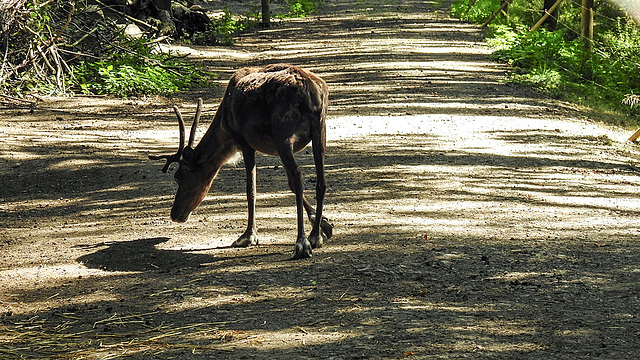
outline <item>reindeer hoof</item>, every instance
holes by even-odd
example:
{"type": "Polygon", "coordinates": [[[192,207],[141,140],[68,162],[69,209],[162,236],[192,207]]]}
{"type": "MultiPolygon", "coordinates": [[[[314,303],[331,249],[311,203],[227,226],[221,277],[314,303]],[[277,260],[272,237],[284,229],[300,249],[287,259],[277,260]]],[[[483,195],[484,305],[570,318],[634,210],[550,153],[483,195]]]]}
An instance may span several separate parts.
{"type": "Polygon", "coordinates": [[[324,242],[327,238],[323,231],[323,233],[322,234],[318,236],[317,235],[313,236],[315,235],[310,236],[309,241],[311,245],[312,249],[319,248],[321,248],[322,247],[324,242]]]}
{"type": "Polygon", "coordinates": [[[323,217],[323,218],[321,222],[322,233],[326,236],[326,239],[330,239],[332,236],[332,232],[334,225],[330,223],[329,223],[327,219],[323,217]]]}
{"type": "Polygon", "coordinates": [[[299,239],[296,243],[294,250],[294,253],[292,257],[292,260],[302,259],[309,258],[313,255],[312,254],[311,248],[312,250],[311,243],[305,238],[301,239],[299,239]]]}
{"type": "Polygon", "coordinates": [[[231,247],[242,248],[248,247],[252,245],[258,245],[258,239],[257,235],[253,234],[248,235],[244,234],[239,238],[231,244],[231,247]]]}

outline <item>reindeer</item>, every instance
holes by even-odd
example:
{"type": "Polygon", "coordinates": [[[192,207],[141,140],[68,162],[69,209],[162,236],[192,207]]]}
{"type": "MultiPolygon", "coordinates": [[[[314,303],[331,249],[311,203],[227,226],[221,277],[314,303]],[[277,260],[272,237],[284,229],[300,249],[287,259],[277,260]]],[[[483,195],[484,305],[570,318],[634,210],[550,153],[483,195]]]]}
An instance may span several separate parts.
{"type": "Polygon", "coordinates": [[[204,199],[221,167],[238,152],[242,152],[247,178],[248,225],[246,231],[232,243],[231,247],[247,247],[258,242],[255,218],[256,184],[256,152],[280,157],[286,172],[290,189],[295,193],[297,209],[297,238],[292,259],[311,258],[312,248],[321,247],[325,238],[330,239],[333,226],[322,214],[326,188],[324,165],[326,146],[325,123],[328,101],[328,89],[326,83],[313,73],[295,66],[283,64],[276,64],[259,68],[243,68],[235,72],[231,78],[222,101],[210,126],[197,146],[193,147],[194,137],[202,109],[202,99],[199,100],[187,147],[184,147],[185,131],[184,121],[178,107],[174,106],[180,129],[180,141],[177,154],[160,156],[148,155],[151,160],[167,159],[162,171],[166,173],[171,163],[176,162],[180,165],[174,175],[178,187],[171,213],[172,221],[185,222],[189,215],[204,199]],[[310,141],[312,145],[317,179],[316,184],[317,212],[303,196],[303,184],[301,170],[293,155],[303,149],[310,141]],[[313,225],[309,238],[305,237],[303,208],[313,225]]]}

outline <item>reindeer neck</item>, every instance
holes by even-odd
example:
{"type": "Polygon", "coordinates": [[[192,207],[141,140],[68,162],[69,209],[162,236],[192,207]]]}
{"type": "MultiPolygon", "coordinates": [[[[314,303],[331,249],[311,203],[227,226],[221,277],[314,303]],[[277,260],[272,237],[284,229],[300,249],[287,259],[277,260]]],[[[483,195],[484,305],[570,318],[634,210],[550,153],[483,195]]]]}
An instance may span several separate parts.
{"type": "Polygon", "coordinates": [[[198,163],[206,167],[211,167],[216,171],[230,159],[234,155],[239,151],[238,147],[230,134],[224,129],[220,118],[217,113],[215,118],[207,131],[194,150],[196,153],[198,159],[198,163]]]}

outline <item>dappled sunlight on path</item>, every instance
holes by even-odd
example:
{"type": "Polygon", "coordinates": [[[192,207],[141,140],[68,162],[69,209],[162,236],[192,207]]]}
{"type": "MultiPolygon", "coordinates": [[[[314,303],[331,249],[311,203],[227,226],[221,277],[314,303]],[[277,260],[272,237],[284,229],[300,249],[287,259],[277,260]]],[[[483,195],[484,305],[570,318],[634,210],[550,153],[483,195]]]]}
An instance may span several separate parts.
{"type": "MultiPolygon", "coordinates": [[[[238,250],[228,246],[244,230],[246,218],[243,166],[224,166],[208,197],[187,223],[174,225],[168,218],[175,187],[146,154],[175,152],[178,135],[171,105],[176,102],[190,118],[197,96],[205,99],[204,123],[210,122],[225,88],[203,89],[166,98],[146,98],[125,100],[69,98],[49,100],[32,109],[9,109],[0,114],[0,162],[6,170],[0,177],[0,243],[0,356],[107,358],[399,359],[475,358],[516,359],[634,358],[639,334],[640,233],[639,148],[625,142],[626,132],[593,122],[567,104],[549,99],[526,87],[506,83],[505,66],[492,62],[482,39],[483,29],[445,16],[448,1],[328,1],[320,14],[243,34],[232,48],[173,46],[174,50],[190,54],[218,74],[222,85],[238,67],[287,62],[309,68],[326,79],[331,90],[326,168],[329,189],[325,213],[335,225],[334,237],[306,261],[288,261],[295,236],[295,208],[283,168],[276,157],[258,157],[258,219],[261,246],[238,250]]],[[[298,154],[308,191],[315,183],[311,151],[298,154]]]]}

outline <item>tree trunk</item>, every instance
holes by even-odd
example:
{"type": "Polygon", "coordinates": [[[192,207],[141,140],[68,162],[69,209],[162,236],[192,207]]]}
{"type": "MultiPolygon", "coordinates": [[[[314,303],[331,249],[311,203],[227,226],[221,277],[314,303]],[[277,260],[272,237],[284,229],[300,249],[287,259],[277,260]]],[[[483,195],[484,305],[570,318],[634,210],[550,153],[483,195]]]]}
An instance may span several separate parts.
{"type": "Polygon", "coordinates": [[[262,10],[262,19],[261,26],[267,28],[271,27],[270,26],[270,0],[261,0],[262,10]]]}
{"type": "Polygon", "coordinates": [[[581,39],[585,47],[588,51],[592,51],[593,30],[594,9],[594,0],[582,0],[581,27],[581,39]]]}

